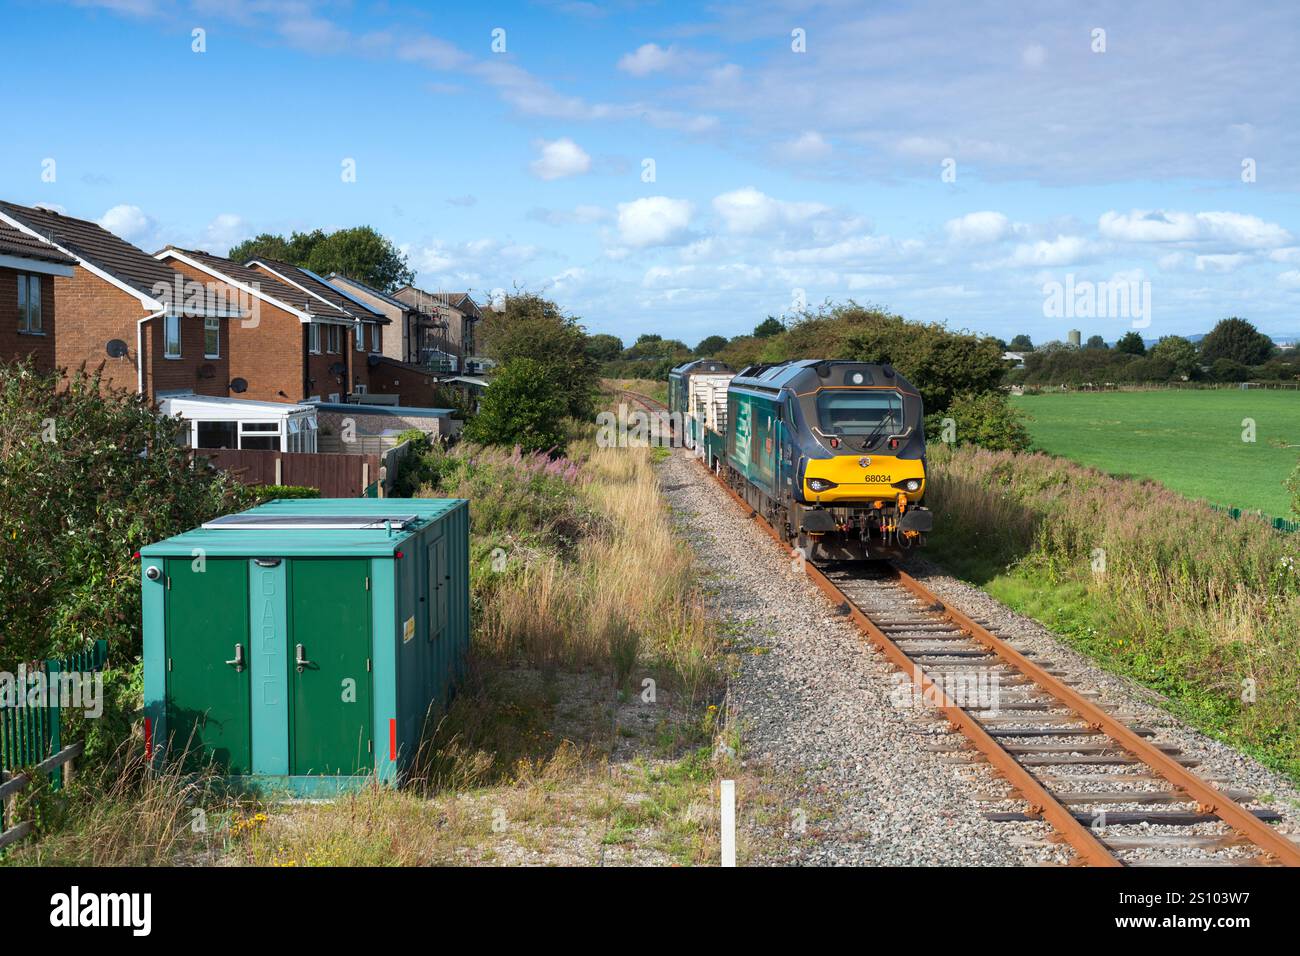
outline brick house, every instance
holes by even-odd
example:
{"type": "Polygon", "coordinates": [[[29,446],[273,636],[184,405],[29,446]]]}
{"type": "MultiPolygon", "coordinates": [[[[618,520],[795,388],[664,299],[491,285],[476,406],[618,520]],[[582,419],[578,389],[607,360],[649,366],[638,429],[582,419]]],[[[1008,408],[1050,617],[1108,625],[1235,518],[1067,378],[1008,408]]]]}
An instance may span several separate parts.
{"type": "Polygon", "coordinates": [[[58,320],[54,292],[55,277],[71,278],[75,260],[42,240],[0,223],[0,360],[9,361],[30,358],[39,370],[48,371],[55,367],[55,339],[58,320]]]}
{"type": "Polygon", "coordinates": [[[155,255],[189,280],[216,288],[230,298],[241,298],[246,304],[247,318],[233,325],[230,338],[231,361],[245,388],[240,397],[271,402],[342,401],[349,394],[364,394],[369,381],[375,322],[363,323],[358,346],[356,318],[325,299],[278,278],[266,269],[255,269],[206,252],[169,246],[155,255]]]}
{"type": "Polygon", "coordinates": [[[314,318],[305,328],[307,336],[308,377],[317,383],[308,397],[330,402],[343,401],[348,394],[361,395],[369,390],[370,369],[382,358],[384,327],[392,323],[388,316],[355,297],[345,294],[311,271],[294,265],[263,258],[249,260],[244,268],[268,281],[292,288],[307,297],[308,309],[314,318]],[[321,383],[340,379],[341,391],[322,390],[321,383]]]}
{"type": "MultiPolygon", "coordinates": [[[[466,371],[466,360],[476,355],[475,348],[475,336],[476,326],[483,316],[480,308],[468,292],[429,292],[407,285],[393,293],[392,297],[429,314],[438,317],[446,322],[443,350],[456,358],[455,367],[440,367],[438,371],[461,372],[466,371]]],[[[420,364],[431,364],[423,359],[420,364]]]]}
{"type": "Polygon", "coordinates": [[[51,247],[74,262],[69,274],[52,275],[52,290],[41,281],[41,322],[54,318],[44,331],[52,343],[41,350],[41,361],[68,370],[103,367],[103,379],[113,386],[137,391],[155,401],[168,394],[189,393],[217,396],[228,395],[231,376],[227,343],[231,318],[240,318],[239,308],[200,298],[189,301],[179,294],[184,279],[170,267],[92,222],[73,218],[51,210],[0,202],[0,224],[51,247]]]}
{"type": "Polygon", "coordinates": [[[392,323],[385,331],[382,354],[393,361],[417,365],[424,364],[423,357],[435,349],[445,349],[446,342],[447,318],[427,311],[340,273],[332,273],[325,278],[327,282],[341,292],[386,315],[392,323]]]}

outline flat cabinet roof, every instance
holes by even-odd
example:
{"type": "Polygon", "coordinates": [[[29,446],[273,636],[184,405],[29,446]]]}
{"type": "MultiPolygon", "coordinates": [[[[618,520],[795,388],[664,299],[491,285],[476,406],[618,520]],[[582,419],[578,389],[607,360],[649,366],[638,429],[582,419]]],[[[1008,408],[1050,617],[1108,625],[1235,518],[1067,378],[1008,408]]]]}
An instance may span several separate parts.
{"type": "Polygon", "coordinates": [[[219,517],[198,528],[145,547],[140,551],[143,557],[269,557],[337,556],[364,557],[393,556],[408,540],[458,507],[468,507],[466,499],[344,499],[275,500],[241,513],[219,517]]]}

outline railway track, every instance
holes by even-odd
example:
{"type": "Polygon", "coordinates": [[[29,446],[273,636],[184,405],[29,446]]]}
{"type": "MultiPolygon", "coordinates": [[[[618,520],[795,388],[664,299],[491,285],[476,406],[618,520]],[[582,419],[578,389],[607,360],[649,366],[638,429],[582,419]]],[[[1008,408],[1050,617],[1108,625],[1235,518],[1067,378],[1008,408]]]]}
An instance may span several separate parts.
{"type": "MultiPolygon", "coordinates": [[[[1244,805],[1255,801],[1255,794],[1214,786],[1219,782],[1195,774],[1196,761],[1175,747],[1160,743],[1154,730],[1130,724],[1128,715],[1102,704],[1096,692],[1078,684],[1052,664],[996,635],[988,626],[940,600],[914,578],[895,566],[834,565],[823,568],[801,562],[812,583],[912,682],[912,693],[936,720],[946,721],[953,739],[935,746],[951,763],[988,762],[1004,789],[985,798],[1021,804],[1018,810],[986,813],[987,818],[1006,822],[1044,820],[1073,851],[1073,863],[1097,866],[1150,865],[1200,865],[1217,866],[1300,865],[1300,848],[1270,825],[1281,817],[1273,811],[1244,805]]],[[[702,467],[747,515],[784,548],[777,532],[726,484],[702,467]]],[[[661,402],[625,389],[621,393],[652,412],[666,410],[661,402]]]]}

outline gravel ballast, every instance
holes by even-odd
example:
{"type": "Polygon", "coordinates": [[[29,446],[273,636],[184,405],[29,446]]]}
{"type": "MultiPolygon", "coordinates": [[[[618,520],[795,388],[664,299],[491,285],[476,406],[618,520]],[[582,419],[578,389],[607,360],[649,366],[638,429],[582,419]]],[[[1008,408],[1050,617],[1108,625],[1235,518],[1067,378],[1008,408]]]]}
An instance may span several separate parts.
{"type": "MultiPolygon", "coordinates": [[[[737,653],[728,693],[729,718],[740,722],[744,762],[784,780],[782,806],[762,824],[741,814],[739,840],[750,843],[750,863],[805,865],[1036,865],[1066,862],[1069,851],[1047,841],[1052,828],[1041,822],[994,823],[983,818],[985,812],[1023,809],[1023,803],[997,798],[1008,790],[986,765],[941,751],[964,742],[929,711],[914,707],[898,691],[898,673],[824,597],[785,552],[711,478],[691,453],[677,449],[660,467],[664,494],[695,552],[737,653]]],[[[908,568],[924,585],[1023,650],[1034,651],[1102,695],[1099,700],[1159,731],[1159,742],[1174,744],[1203,762],[1197,773],[1223,778],[1220,784],[1274,797],[1266,806],[1283,814],[1283,831],[1300,832],[1300,795],[1288,781],[1226,745],[1204,736],[1153,705],[1154,694],[1097,668],[1038,623],[1015,614],[980,590],[946,575],[924,559],[913,559],[908,568]]],[[[1141,851],[1149,857],[1194,856],[1201,851],[1169,851],[1141,851]]],[[[1152,832],[1144,827],[1124,827],[1124,836],[1152,832]]],[[[1213,826],[1179,832],[1222,832],[1213,826]]]]}

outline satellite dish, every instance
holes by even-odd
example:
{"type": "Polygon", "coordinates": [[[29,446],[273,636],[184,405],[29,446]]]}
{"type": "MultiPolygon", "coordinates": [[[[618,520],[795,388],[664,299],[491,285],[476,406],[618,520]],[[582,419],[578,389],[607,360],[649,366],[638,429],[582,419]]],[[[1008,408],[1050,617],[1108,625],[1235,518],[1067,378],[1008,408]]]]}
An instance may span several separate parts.
{"type": "Polygon", "coordinates": [[[201,378],[211,378],[215,377],[216,371],[215,367],[210,364],[204,364],[198,369],[198,373],[201,378]]]}
{"type": "Polygon", "coordinates": [[[346,365],[340,362],[334,362],[329,368],[330,373],[336,376],[344,374],[346,371],[346,365]]]}
{"type": "Polygon", "coordinates": [[[367,356],[367,365],[370,367],[377,367],[380,363],[381,358],[379,354],[372,353],[367,356]]]}
{"type": "Polygon", "coordinates": [[[129,350],[126,342],[120,339],[112,339],[107,342],[106,347],[106,351],[109,357],[114,358],[122,358],[128,356],[129,350]]]}
{"type": "Polygon", "coordinates": [[[230,382],[230,390],[238,394],[246,392],[248,387],[247,381],[243,378],[237,377],[230,382]]]}

